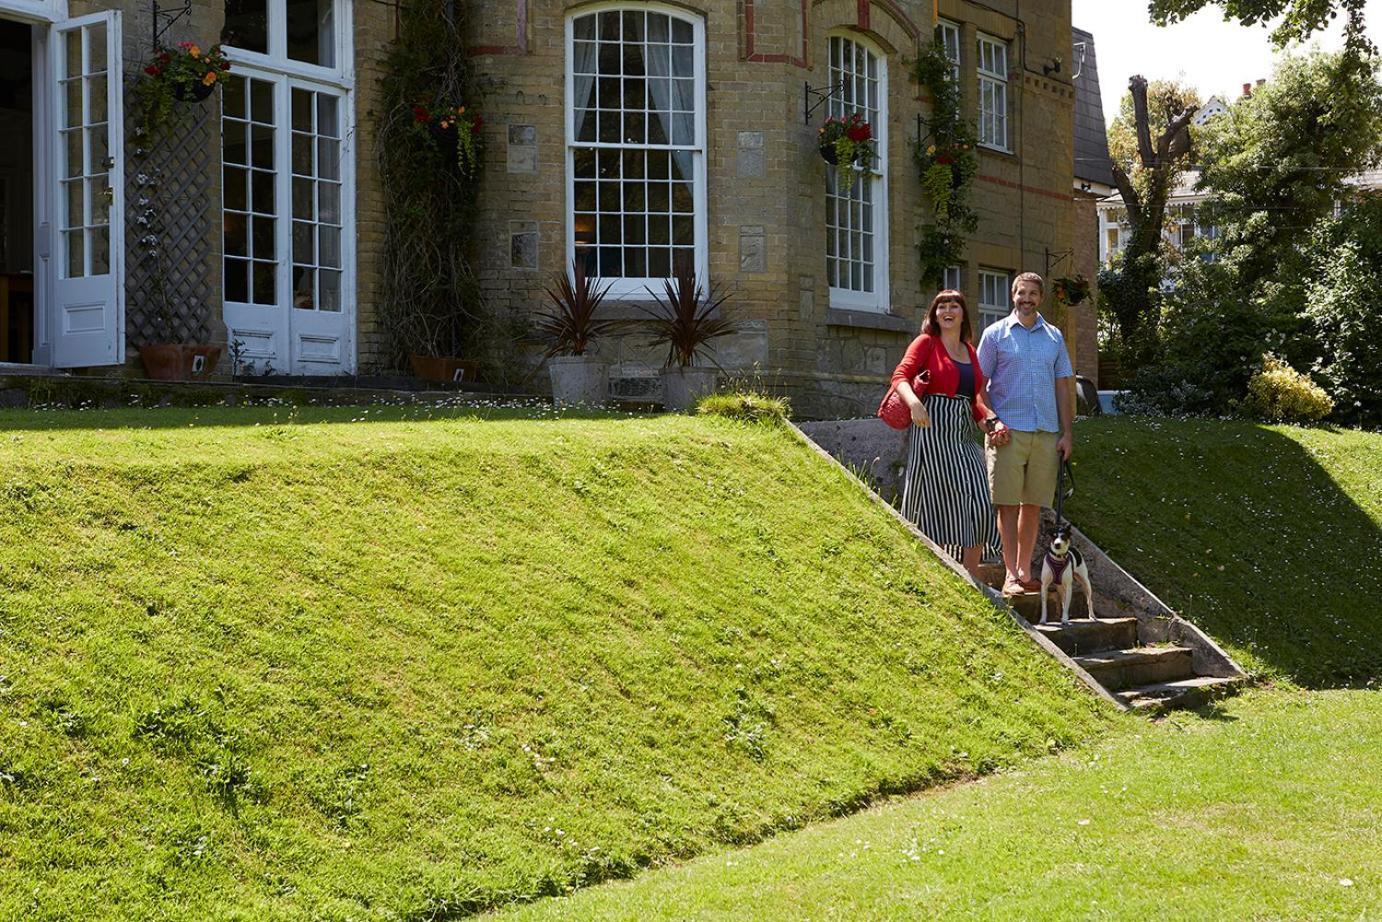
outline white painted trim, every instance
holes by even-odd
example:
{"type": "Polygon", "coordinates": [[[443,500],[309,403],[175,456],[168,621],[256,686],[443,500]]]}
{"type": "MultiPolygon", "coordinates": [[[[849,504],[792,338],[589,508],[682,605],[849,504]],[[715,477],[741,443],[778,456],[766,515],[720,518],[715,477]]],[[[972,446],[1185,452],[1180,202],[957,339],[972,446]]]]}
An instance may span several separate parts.
{"type": "Polygon", "coordinates": [[[58,23],[68,18],[67,0],[0,0],[0,18],[34,24],[58,23]]]}
{"type": "Polygon", "coordinates": [[[831,65],[829,43],[832,38],[841,38],[859,45],[877,60],[879,109],[875,139],[876,147],[879,153],[879,172],[873,175],[874,291],[870,293],[835,287],[828,287],[829,308],[887,313],[891,306],[890,263],[891,236],[890,231],[889,184],[890,159],[888,155],[890,108],[888,81],[889,58],[878,45],[859,33],[846,30],[833,30],[825,35],[827,74],[831,65]]]}
{"type": "MultiPolygon", "coordinates": [[[[606,10],[634,10],[663,13],[689,23],[693,30],[693,53],[696,102],[695,147],[693,153],[694,243],[696,276],[709,288],[708,228],[709,222],[706,160],[708,141],[706,86],[707,57],[705,19],[682,7],[660,2],[630,2],[626,0],[606,0],[602,2],[588,3],[566,12],[564,26],[564,78],[565,256],[564,271],[569,272],[575,258],[574,233],[574,173],[573,148],[576,144],[574,115],[573,24],[576,18],[606,10]]],[[[647,287],[658,291],[662,278],[611,279],[606,297],[612,300],[648,300],[647,287]]],[[[582,147],[625,149],[625,144],[581,143],[582,147]]],[[[647,149],[681,149],[671,145],[643,147],[647,149]]]]}

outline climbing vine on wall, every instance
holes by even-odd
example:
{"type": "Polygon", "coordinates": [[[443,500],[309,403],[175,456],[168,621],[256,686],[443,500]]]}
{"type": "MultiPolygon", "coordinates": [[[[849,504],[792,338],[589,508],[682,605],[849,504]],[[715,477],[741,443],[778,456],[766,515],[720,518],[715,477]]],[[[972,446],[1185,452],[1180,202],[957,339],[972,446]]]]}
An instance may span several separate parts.
{"type": "Polygon", "coordinates": [[[966,237],[977,228],[977,217],[969,203],[978,164],[974,128],[962,117],[959,85],[953,76],[953,65],[938,41],[921,49],[914,70],[914,78],[929,93],[932,103],[927,135],[918,142],[915,157],[922,186],[932,210],[931,221],[923,226],[919,245],[923,284],[933,286],[941,284],[946,268],[962,262],[966,237]]]}
{"type": "Polygon", "coordinates": [[[464,40],[464,5],[438,0],[421,0],[403,6],[399,33],[387,53],[381,85],[378,156],[386,219],[380,316],[394,362],[402,366],[408,354],[477,358],[487,365],[500,364],[495,333],[473,269],[478,189],[481,177],[479,100],[464,40]]]}

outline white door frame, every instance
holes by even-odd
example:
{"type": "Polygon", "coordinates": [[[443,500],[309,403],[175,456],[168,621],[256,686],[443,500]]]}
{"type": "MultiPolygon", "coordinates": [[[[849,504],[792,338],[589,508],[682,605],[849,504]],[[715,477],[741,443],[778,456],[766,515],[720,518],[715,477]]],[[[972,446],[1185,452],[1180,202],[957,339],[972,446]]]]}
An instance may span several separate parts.
{"type": "Polygon", "coordinates": [[[0,0],[0,19],[31,26],[31,146],[33,186],[31,203],[33,238],[33,349],[31,363],[38,365],[51,365],[51,348],[48,335],[51,309],[50,259],[55,200],[49,137],[54,130],[48,77],[50,65],[48,57],[49,25],[67,18],[67,0],[0,0]]]}
{"type": "MultiPolygon", "coordinates": [[[[99,24],[104,26],[105,52],[105,130],[107,157],[102,174],[86,170],[95,151],[88,150],[86,77],[81,79],[84,117],[77,122],[84,157],[81,175],[106,176],[106,271],[97,275],[84,266],[80,276],[67,277],[63,269],[69,241],[62,239],[65,174],[47,176],[47,195],[52,203],[46,238],[50,287],[48,342],[50,346],[49,363],[64,367],[117,366],[125,361],[124,262],[124,114],[122,12],[109,10],[65,19],[48,27],[49,49],[45,82],[50,98],[45,111],[56,121],[64,58],[57,50],[62,36],[71,30],[80,35],[99,24]]],[[[59,136],[63,124],[47,125],[50,171],[69,154],[59,136]]],[[[83,228],[91,228],[95,197],[88,179],[82,178],[83,228]]],[[[92,265],[90,241],[95,235],[83,230],[83,261],[92,265]]]]}

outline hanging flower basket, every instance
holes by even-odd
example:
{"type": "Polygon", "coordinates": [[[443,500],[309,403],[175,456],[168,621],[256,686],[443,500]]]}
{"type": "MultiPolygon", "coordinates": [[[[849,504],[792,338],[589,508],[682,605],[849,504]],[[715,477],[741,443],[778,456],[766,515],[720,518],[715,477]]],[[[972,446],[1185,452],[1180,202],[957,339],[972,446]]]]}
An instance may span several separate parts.
{"type": "Polygon", "coordinates": [[[414,127],[426,133],[439,150],[449,155],[448,160],[455,163],[461,174],[467,178],[473,177],[479,169],[480,142],[483,119],[477,114],[467,114],[466,106],[449,104],[431,105],[419,103],[412,108],[414,127]]]}
{"type": "Polygon", "coordinates": [[[179,101],[187,101],[200,102],[211,96],[215,89],[217,83],[198,83],[190,87],[184,84],[179,83],[172,86],[172,96],[179,101]]]}
{"type": "Polygon", "coordinates": [[[870,125],[858,111],[846,117],[832,116],[818,129],[818,149],[822,158],[837,169],[837,176],[840,186],[847,189],[853,186],[856,172],[870,163],[876,155],[876,148],[870,125]]]}
{"type": "Polygon", "coordinates": [[[140,115],[140,126],[148,136],[155,135],[171,121],[173,101],[199,102],[208,98],[225,79],[231,65],[222,52],[220,44],[204,50],[194,42],[181,42],[174,48],[159,48],[152,59],[142,68],[143,76],[134,87],[140,115]]]}

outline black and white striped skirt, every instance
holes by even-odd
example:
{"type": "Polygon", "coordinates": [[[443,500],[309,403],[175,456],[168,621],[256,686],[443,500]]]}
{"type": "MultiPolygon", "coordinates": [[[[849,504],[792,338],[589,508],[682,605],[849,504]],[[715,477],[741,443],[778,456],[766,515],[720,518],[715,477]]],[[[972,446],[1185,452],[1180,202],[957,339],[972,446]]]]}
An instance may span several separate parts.
{"type": "Polygon", "coordinates": [[[902,497],[902,514],[958,561],[965,546],[996,546],[997,531],[978,428],[971,415],[971,400],[927,393],[922,399],[932,421],[928,429],[911,426],[902,497]]]}

